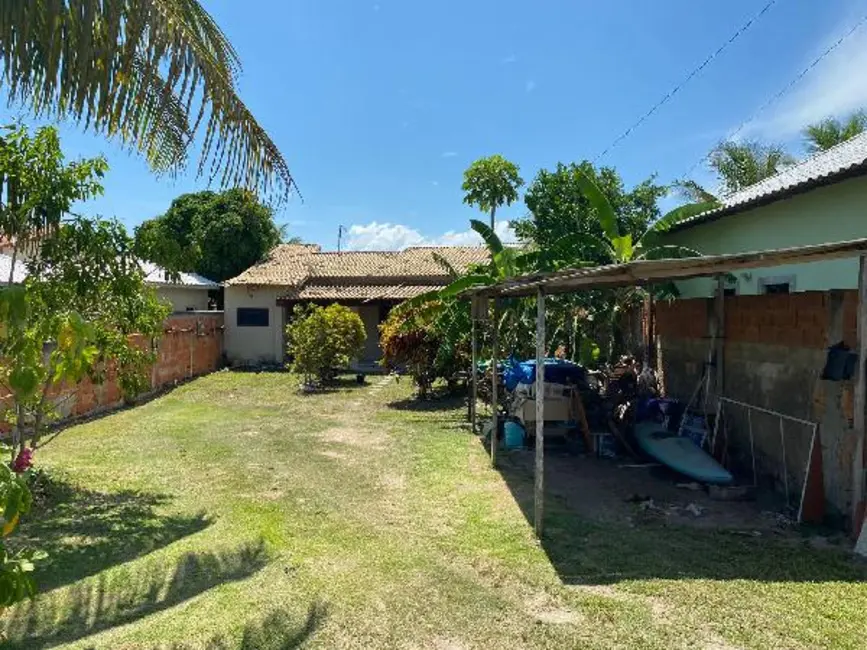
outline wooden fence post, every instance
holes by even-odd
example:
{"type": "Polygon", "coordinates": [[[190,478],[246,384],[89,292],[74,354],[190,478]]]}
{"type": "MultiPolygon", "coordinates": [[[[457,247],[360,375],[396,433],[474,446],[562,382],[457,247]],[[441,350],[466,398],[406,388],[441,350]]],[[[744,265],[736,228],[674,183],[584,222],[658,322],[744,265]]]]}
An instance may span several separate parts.
{"type": "Polygon", "coordinates": [[[537,537],[541,537],[543,533],[544,509],[544,394],[545,382],[544,378],[545,342],[545,293],[540,287],[537,293],[536,361],[535,398],[535,428],[534,507],[534,527],[537,537]]]}

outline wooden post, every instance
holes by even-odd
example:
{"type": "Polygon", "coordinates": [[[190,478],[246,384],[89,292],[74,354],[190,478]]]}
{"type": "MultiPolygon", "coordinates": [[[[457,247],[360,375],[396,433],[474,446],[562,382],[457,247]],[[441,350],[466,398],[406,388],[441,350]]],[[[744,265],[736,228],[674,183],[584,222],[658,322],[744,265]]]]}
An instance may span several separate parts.
{"type": "Polygon", "coordinates": [[[717,275],[715,303],[714,304],[714,317],[716,330],[715,349],[715,369],[714,392],[717,399],[725,395],[724,388],[724,364],[725,342],[725,275],[717,275]]]}
{"type": "Polygon", "coordinates": [[[543,289],[539,288],[537,295],[536,363],[535,396],[535,457],[534,480],[534,527],[537,537],[541,538],[543,531],[544,509],[544,384],[545,336],[545,295],[543,289]]]}
{"type": "Polygon", "coordinates": [[[491,362],[492,384],[491,400],[492,418],[492,426],[490,447],[491,461],[492,467],[496,467],[496,454],[498,442],[498,415],[497,411],[498,407],[498,370],[497,366],[498,344],[498,334],[497,330],[499,317],[499,299],[495,298],[493,306],[492,331],[492,349],[491,362]]]}
{"type": "Polygon", "coordinates": [[[867,405],[867,384],[867,325],[867,256],[861,255],[859,259],[859,271],[856,340],[856,350],[858,355],[857,370],[854,387],[854,403],[853,426],[855,437],[855,452],[853,461],[852,524],[854,534],[863,536],[864,506],[864,494],[865,412],[867,405]]]}
{"type": "Polygon", "coordinates": [[[475,308],[471,316],[472,330],[471,343],[472,347],[471,364],[470,406],[469,409],[472,433],[476,433],[476,415],[478,390],[477,381],[477,367],[478,363],[477,354],[477,330],[475,314],[475,308]]]}

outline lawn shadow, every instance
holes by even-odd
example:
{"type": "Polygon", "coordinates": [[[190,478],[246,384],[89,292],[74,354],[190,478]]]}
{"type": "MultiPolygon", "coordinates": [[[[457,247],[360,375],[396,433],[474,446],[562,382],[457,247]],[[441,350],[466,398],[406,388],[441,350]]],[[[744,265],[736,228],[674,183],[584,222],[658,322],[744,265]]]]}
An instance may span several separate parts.
{"type": "MultiPolygon", "coordinates": [[[[696,520],[692,523],[655,512],[648,515],[636,504],[626,503],[623,490],[632,491],[637,484],[625,472],[641,470],[617,469],[617,465],[592,458],[575,458],[549,451],[546,446],[545,528],[541,544],[562,581],[567,584],[604,585],[630,580],[673,579],[757,580],[767,582],[790,582],[859,581],[867,579],[867,569],[855,562],[845,548],[814,548],[798,531],[775,529],[769,524],[762,530],[696,520]],[[619,481],[633,481],[624,487],[619,481]],[[560,474],[570,473],[566,481],[560,474]]],[[[501,453],[498,459],[498,470],[531,527],[534,521],[532,452],[501,453]]],[[[675,490],[674,484],[652,485],[661,480],[648,473],[643,475],[644,486],[650,490],[675,490]]],[[[726,522],[724,508],[744,507],[748,504],[715,503],[712,507],[723,513],[720,520],[726,522]]],[[[706,503],[696,494],[679,491],[684,500],[706,503]]]]}
{"type": "Polygon", "coordinates": [[[122,626],[177,605],[221,584],[244,579],[256,573],[266,565],[268,558],[263,541],[258,541],[225,553],[186,553],[171,566],[155,570],[141,570],[140,575],[131,575],[125,572],[113,576],[105,573],[62,590],[39,595],[35,601],[21,603],[5,614],[6,649],[42,648],[75,641],[115,627],[122,626]]]}
{"type": "Polygon", "coordinates": [[[454,411],[461,408],[466,409],[466,396],[444,392],[435,394],[430,398],[423,400],[416,398],[407,398],[393,401],[388,404],[389,408],[401,411],[422,412],[438,413],[454,411]]]}
{"type": "MultiPolygon", "coordinates": [[[[291,614],[284,609],[274,610],[260,620],[246,624],[242,633],[240,641],[222,636],[215,637],[205,643],[204,650],[289,650],[300,647],[316,633],[327,617],[328,611],[326,605],[318,601],[311,604],[303,621],[299,624],[291,614]]],[[[192,646],[181,643],[170,646],[172,650],[192,650],[192,646]]]]}
{"type": "Polygon", "coordinates": [[[39,563],[34,577],[40,591],[46,591],[81,579],[166,546],[182,538],[202,531],[211,523],[204,513],[189,515],[162,515],[156,510],[170,501],[168,496],[127,490],[105,493],[78,487],[41,473],[34,484],[35,503],[33,509],[9,541],[17,548],[26,547],[39,549],[48,552],[48,558],[39,563]]]}

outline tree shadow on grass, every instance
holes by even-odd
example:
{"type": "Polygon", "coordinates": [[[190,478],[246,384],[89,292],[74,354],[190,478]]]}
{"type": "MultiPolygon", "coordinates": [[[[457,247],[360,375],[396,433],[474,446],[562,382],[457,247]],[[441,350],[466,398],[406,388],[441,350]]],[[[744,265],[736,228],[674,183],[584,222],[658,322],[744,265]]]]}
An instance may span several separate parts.
{"type": "MultiPolygon", "coordinates": [[[[219,636],[213,638],[204,645],[204,650],[289,650],[300,647],[303,643],[312,637],[327,617],[327,607],[319,602],[313,602],[309,608],[305,619],[299,624],[291,614],[282,608],[273,611],[260,620],[249,623],[244,627],[240,640],[219,636]]],[[[184,644],[171,645],[171,650],[192,650],[192,646],[184,644]]]]}
{"type": "MultiPolygon", "coordinates": [[[[853,561],[847,549],[821,549],[812,547],[807,539],[792,531],[747,529],[722,526],[695,526],[666,522],[664,518],[614,517],[600,504],[598,516],[587,515],[587,504],[575,502],[601,497],[600,490],[613,489],[609,481],[602,488],[586,483],[582,490],[581,481],[604,480],[603,471],[619,471],[613,466],[592,467],[593,459],[585,459],[581,468],[573,466],[574,461],[560,462],[546,450],[545,528],[541,544],[561,579],[566,584],[603,585],[632,580],[675,579],[754,580],[768,582],[862,581],[867,579],[867,568],[853,561]],[[570,478],[568,494],[557,488],[557,471],[578,472],[570,478]]],[[[534,520],[532,463],[526,459],[516,462],[506,453],[498,462],[498,469],[530,526],[534,520]]],[[[718,509],[731,504],[717,504],[718,509]]]]}
{"type": "Polygon", "coordinates": [[[202,513],[191,515],[162,515],[156,509],[168,503],[171,497],[127,490],[113,493],[103,493],[77,487],[41,474],[33,487],[37,500],[30,514],[9,541],[16,547],[29,547],[46,551],[49,557],[38,564],[35,578],[40,591],[46,591],[97,573],[111,566],[129,561],[203,530],[212,522],[202,513]]]}
{"type": "Polygon", "coordinates": [[[388,405],[389,408],[401,411],[406,411],[428,413],[438,413],[454,411],[458,409],[466,409],[467,402],[466,396],[446,393],[433,395],[430,399],[422,400],[415,398],[410,398],[392,401],[388,405]]]}
{"type": "Polygon", "coordinates": [[[186,553],[171,566],[138,568],[133,572],[121,571],[114,575],[105,573],[65,589],[41,595],[35,601],[22,603],[6,613],[6,635],[8,640],[4,648],[19,649],[43,648],[78,640],[109,629],[130,623],[180,604],[218,585],[247,578],[264,567],[268,559],[263,541],[258,541],[225,553],[186,553]]]}

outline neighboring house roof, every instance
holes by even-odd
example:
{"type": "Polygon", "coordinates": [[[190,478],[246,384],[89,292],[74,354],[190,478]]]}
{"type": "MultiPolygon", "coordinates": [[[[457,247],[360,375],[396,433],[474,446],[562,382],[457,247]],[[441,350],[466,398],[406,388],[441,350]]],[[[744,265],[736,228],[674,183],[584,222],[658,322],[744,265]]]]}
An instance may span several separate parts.
{"type": "Polygon", "coordinates": [[[237,285],[280,286],[288,288],[284,300],[403,300],[448,284],[452,279],[447,269],[437,259],[438,255],[459,273],[465,272],[471,265],[484,263],[490,260],[488,250],[483,247],[414,247],[399,251],[365,251],[323,252],[317,245],[282,245],[273,250],[268,259],[226,282],[227,286],[237,285]]]}
{"type": "MultiPolygon", "coordinates": [[[[178,282],[169,281],[167,271],[156,265],[148,262],[141,262],[142,269],[145,274],[145,283],[160,287],[183,287],[206,290],[219,288],[219,284],[199,275],[190,273],[181,273],[178,282]]],[[[7,284],[12,261],[12,257],[4,253],[0,253],[0,285],[7,284]]],[[[19,258],[15,264],[15,273],[13,277],[13,284],[22,283],[27,278],[28,272],[23,262],[19,258]]]]}
{"type": "Polygon", "coordinates": [[[145,282],[154,286],[167,287],[183,287],[187,288],[209,290],[219,288],[220,284],[200,275],[193,273],[180,273],[176,282],[171,280],[167,271],[161,267],[149,262],[141,262],[142,269],[145,274],[145,282]]]}
{"type": "MultiPolygon", "coordinates": [[[[6,285],[9,283],[10,271],[12,268],[12,256],[8,255],[4,253],[0,253],[0,285],[6,285]]],[[[25,265],[20,259],[15,259],[14,269],[14,273],[12,277],[12,283],[17,284],[21,283],[27,278],[27,273],[25,265]]]]}
{"type": "Polygon", "coordinates": [[[678,231],[792,196],[820,186],[832,184],[848,178],[867,173],[867,131],[827,150],[813,155],[756,184],[722,198],[720,207],[685,220],[672,227],[669,231],[678,231]]]}

